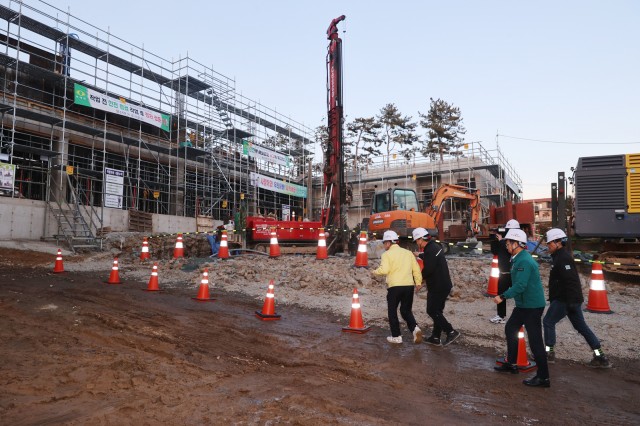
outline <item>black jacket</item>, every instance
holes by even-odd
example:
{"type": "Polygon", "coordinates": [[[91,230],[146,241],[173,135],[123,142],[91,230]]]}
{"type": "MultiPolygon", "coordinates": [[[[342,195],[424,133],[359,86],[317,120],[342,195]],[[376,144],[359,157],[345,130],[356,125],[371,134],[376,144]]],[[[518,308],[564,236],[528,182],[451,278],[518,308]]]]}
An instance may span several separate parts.
{"type": "Polygon", "coordinates": [[[425,247],[422,257],[424,265],[422,275],[426,283],[427,290],[435,292],[448,294],[452,288],[452,283],[444,251],[441,245],[434,240],[430,240],[425,247]]]}
{"type": "Polygon", "coordinates": [[[549,277],[549,301],[559,300],[558,301],[571,304],[576,303],[582,303],[584,299],[582,292],[580,277],[576,269],[575,263],[570,253],[564,247],[551,255],[553,261],[549,277]]]}
{"type": "Polygon", "coordinates": [[[501,240],[495,240],[491,241],[491,253],[498,256],[499,269],[501,273],[506,272],[510,272],[511,268],[511,256],[508,251],[506,247],[506,241],[503,237],[501,240]]]}

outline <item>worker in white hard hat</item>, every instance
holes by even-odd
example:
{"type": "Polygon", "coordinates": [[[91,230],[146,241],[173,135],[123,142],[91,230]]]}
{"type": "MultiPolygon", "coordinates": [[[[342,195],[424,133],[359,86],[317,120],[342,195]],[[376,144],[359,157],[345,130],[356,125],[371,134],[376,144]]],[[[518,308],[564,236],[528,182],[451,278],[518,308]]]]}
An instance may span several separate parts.
{"type": "Polygon", "coordinates": [[[422,272],[427,288],[427,300],[426,309],[427,313],[432,319],[434,324],[431,336],[426,339],[426,342],[433,345],[442,345],[447,346],[458,338],[460,334],[447,320],[444,314],[445,304],[453,286],[443,248],[437,241],[433,240],[426,229],[422,228],[416,228],[413,232],[412,236],[422,253],[422,258],[424,265],[422,272]],[[441,343],[441,335],[443,331],[445,334],[445,340],[441,343]]]}
{"type": "Polygon", "coordinates": [[[521,327],[525,327],[529,341],[530,348],[537,366],[537,372],[535,376],[523,381],[524,385],[536,387],[550,387],[549,371],[542,333],[542,316],[545,306],[544,292],[540,277],[538,265],[526,249],[527,243],[527,235],[522,229],[510,229],[505,236],[506,246],[511,256],[512,265],[511,270],[512,286],[503,293],[493,298],[496,304],[510,298],[514,299],[516,305],[505,325],[505,332],[507,343],[507,353],[506,362],[493,368],[498,371],[517,374],[519,370],[516,364],[518,349],[518,334],[521,327]]]}
{"type": "Polygon", "coordinates": [[[391,333],[387,338],[388,343],[401,344],[402,338],[397,311],[400,306],[400,313],[413,337],[414,343],[422,343],[422,331],[418,326],[412,311],[414,292],[418,291],[422,284],[422,275],[415,256],[410,251],[398,246],[399,236],[395,231],[389,230],[383,233],[383,244],[385,251],[382,256],[380,265],[372,274],[386,276],[387,288],[387,295],[388,317],[391,333]]]}
{"type": "MultiPolygon", "coordinates": [[[[511,256],[506,247],[506,242],[504,238],[509,229],[520,229],[520,223],[516,220],[511,218],[504,227],[499,227],[494,235],[496,237],[491,240],[491,254],[498,256],[499,279],[498,282],[498,294],[504,293],[507,289],[511,287],[511,277],[510,273],[511,265],[511,256]]],[[[505,324],[507,305],[506,300],[496,305],[496,316],[492,317],[489,321],[495,324],[505,324]]]]}
{"type": "Polygon", "coordinates": [[[548,292],[550,305],[543,319],[544,338],[549,362],[555,362],[556,326],[564,317],[568,317],[574,329],[583,336],[593,352],[593,357],[588,365],[597,368],[610,368],[611,364],[603,351],[599,340],[585,322],[582,309],[584,300],[580,278],[572,254],[565,248],[568,238],[564,231],[557,228],[552,228],[546,232],[547,247],[552,259],[552,266],[550,271],[548,292]]]}

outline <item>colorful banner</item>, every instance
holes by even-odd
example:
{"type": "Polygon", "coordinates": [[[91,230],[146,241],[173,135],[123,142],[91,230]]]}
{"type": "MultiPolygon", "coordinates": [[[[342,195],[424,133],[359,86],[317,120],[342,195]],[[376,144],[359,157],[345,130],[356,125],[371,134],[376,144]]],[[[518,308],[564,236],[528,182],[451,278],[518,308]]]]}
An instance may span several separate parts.
{"type": "Polygon", "coordinates": [[[256,173],[251,172],[250,175],[251,184],[258,187],[280,193],[303,198],[307,198],[307,188],[296,184],[289,183],[256,173]]]}
{"type": "Polygon", "coordinates": [[[243,154],[261,160],[281,165],[289,168],[292,164],[292,157],[288,155],[257,145],[253,144],[253,143],[243,139],[243,154]]]}
{"type": "Polygon", "coordinates": [[[103,94],[76,83],[74,83],[74,104],[85,106],[105,111],[126,116],[161,128],[166,131],[170,131],[170,119],[169,115],[160,113],[140,106],[127,104],[126,99],[122,98],[115,98],[103,94]]]}
{"type": "Polygon", "coordinates": [[[13,192],[14,188],[15,170],[15,164],[0,163],[0,189],[5,189],[13,192]]]}

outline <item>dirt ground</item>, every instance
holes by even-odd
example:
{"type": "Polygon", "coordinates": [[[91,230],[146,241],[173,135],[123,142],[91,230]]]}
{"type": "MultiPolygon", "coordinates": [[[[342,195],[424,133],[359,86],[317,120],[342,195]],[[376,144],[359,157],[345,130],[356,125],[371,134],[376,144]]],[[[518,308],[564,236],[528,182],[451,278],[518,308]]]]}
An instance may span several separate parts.
{"type": "MultiPolygon", "coordinates": [[[[403,424],[640,424],[640,410],[637,403],[640,380],[637,284],[608,283],[614,315],[587,314],[587,320],[610,353],[615,368],[597,371],[583,366],[589,358],[588,347],[564,320],[559,326],[559,361],[551,367],[551,389],[530,389],[520,382],[531,374],[505,375],[493,372],[494,359],[504,352],[503,328],[488,323],[496,308],[480,294],[488,275],[484,259],[450,259],[456,288],[445,313],[464,337],[446,348],[412,344],[404,327],[404,345],[388,345],[384,283],[372,277],[369,269],[352,269],[353,258],[332,258],[318,265],[312,257],[292,256],[275,259],[251,255],[220,262],[205,258],[178,261],[160,260],[160,293],[145,292],[151,264],[136,260],[137,253],[122,245],[102,254],[65,257],[65,274],[51,274],[55,253],[0,248],[0,423],[13,425],[48,424],[368,424],[372,425],[403,424]],[[352,287],[359,287],[365,322],[373,326],[369,334],[357,335],[340,332],[349,320],[352,287]],[[261,308],[269,279],[276,280],[276,309],[283,319],[263,323],[253,313],[261,308]],[[213,302],[194,302],[203,267],[210,267],[213,302]],[[120,257],[122,285],[105,285],[114,253],[120,257]]],[[[424,312],[424,294],[414,301],[414,312],[423,330],[431,326],[424,312]]]]}

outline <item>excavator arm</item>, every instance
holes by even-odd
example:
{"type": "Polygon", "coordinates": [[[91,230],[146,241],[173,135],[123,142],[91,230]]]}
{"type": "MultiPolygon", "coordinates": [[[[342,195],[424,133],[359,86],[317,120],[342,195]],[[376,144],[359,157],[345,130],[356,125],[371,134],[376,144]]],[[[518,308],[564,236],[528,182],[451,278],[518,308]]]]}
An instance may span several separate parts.
{"type": "Polygon", "coordinates": [[[471,217],[471,229],[476,234],[480,232],[479,226],[482,206],[480,200],[480,195],[478,190],[470,190],[463,186],[448,184],[443,184],[436,192],[433,197],[431,205],[426,209],[426,213],[433,218],[435,223],[439,223],[440,216],[442,215],[442,209],[444,202],[450,199],[464,199],[470,201],[471,217]]]}

